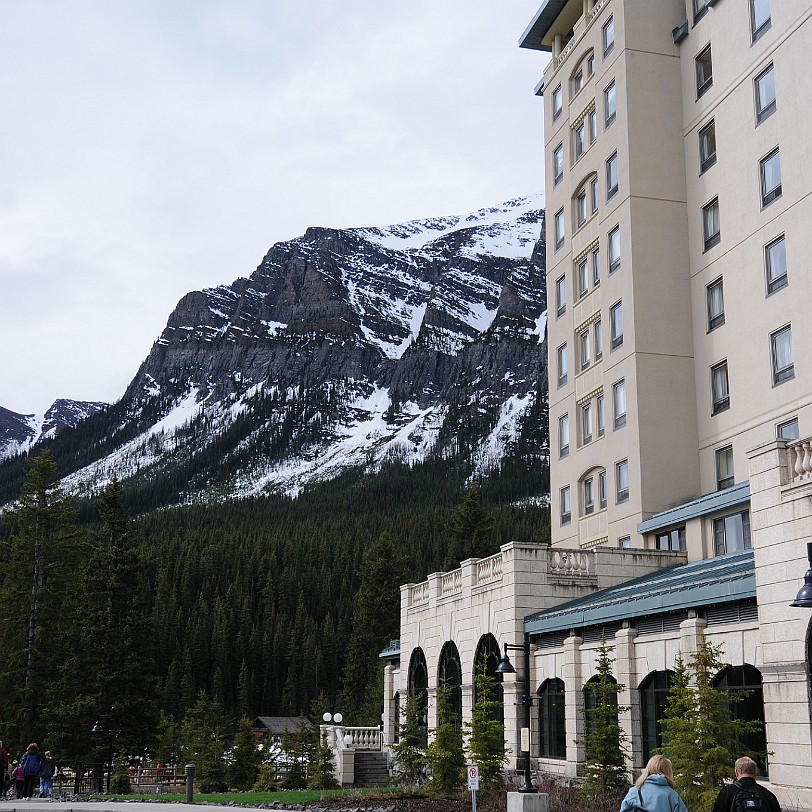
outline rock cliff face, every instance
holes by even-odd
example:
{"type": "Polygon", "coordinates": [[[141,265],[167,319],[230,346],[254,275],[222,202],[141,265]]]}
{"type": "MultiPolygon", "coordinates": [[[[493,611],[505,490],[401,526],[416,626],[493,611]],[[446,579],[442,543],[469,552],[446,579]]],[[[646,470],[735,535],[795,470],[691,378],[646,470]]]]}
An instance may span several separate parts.
{"type": "Polygon", "coordinates": [[[544,282],[543,210],[540,197],[519,199],[466,216],[415,221],[387,228],[345,229],[311,228],[300,238],[273,246],[254,273],[229,285],[188,293],[180,302],[119,403],[110,409],[108,422],[93,420],[93,431],[105,433],[98,459],[82,458],[64,484],[80,492],[95,490],[115,474],[119,479],[159,477],[182,468],[184,477],[177,496],[178,501],[279,490],[294,494],[307,484],[355,466],[372,468],[391,456],[411,462],[433,454],[463,454],[476,466],[492,466],[501,452],[518,442],[542,455],[546,445],[546,300],[544,282]]]}

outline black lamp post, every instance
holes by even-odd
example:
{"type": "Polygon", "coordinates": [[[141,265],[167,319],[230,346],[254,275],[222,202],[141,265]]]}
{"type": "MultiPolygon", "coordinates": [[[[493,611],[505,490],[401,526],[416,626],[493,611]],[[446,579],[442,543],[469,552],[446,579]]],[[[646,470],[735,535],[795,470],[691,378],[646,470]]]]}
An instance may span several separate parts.
{"type": "Polygon", "coordinates": [[[809,568],[806,573],[804,579],[804,585],[798,592],[795,600],[789,605],[793,607],[808,608],[812,608],[812,542],[807,542],[807,555],[809,563],[809,568]]]}
{"type": "Polygon", "coordinates": [[[525,783],[518,791],[522,793],[537,793],[531,779],[531,754],[530,750],[531,710],[533,698],[530,692],[530,640],[529,633],[525,632],[523,645],[504,644],[505,653],[497,667],[497,673],[516,673],[515,669],[511,663],[507,653],[508,650],[524,651],[524,685],[521,703],[524,709],[524,726],[527,731],[527,748],[523,750],[525,763],[524,770],[525,783]]]}
{"type": "Polygon", "coordinates": [[[106,779],[106,794],[110,795],[111,780],[113,757],[113,749],[115,732],[114,715],[112,709],[110,714],[99,718],[92,729],[92,733],[97,733],[107,732],[109,737],[108,742],[107,776],[106,779]],[[102,720],[107,720],[107,727],[103,727],[102,720]]]}

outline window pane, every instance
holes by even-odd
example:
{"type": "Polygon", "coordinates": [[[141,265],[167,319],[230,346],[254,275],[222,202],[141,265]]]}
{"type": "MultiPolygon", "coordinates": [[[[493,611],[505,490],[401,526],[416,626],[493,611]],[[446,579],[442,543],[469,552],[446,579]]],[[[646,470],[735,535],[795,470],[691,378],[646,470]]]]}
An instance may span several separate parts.
{"type": "Polygon", "coordinates": [[[760,74],[756,79],[756,104],[757,120],[759,123],[771,115],[776,108],[776,95],[774,79],[774,69],[771,64],[767,69],[760,74]]]}
{"type": "Polygon", "coordinates": [[[571,520],[571,509],[570,490],[569,485],[561,489],[560,494],[561,524],[568,524],[571,520]]]}
{"type": "Polygon", "coordinates": [[[576,223],[579,228],[585,223],[587,214],[586,189],[582,189],[576,199],[576,223]]]}
{"type": "Polygon", "coordinates": [[[587,119],[589,144],[595,143],[597,132],[597,111],[593,108],[590,112],[587,119]]]}
{"type": "Polygon", "coordinates": [[[786,286],[788,282],[787,277],[787,273],[785,239],[783,235],[765,247],[766,260],[767,286],[768,293],[772,293],[786,286]]]}
{"type": "Polygon", "coordinates": [[[698,97],[707,91],[712,85],[712,66],[711,49],[708,45],[697,57],[695,61],[696,66],[697,92],[698,97]]]}
{"type": "Polygon", "coordinates": [[[587,514],[594,512],[594,480],[590,478],[585,480],[583,484],[584,500],[584,512],[587,514]]]}
{"type": "Polygon", "coordinates": [[[761,172],[762,203],[766,205],[779,197],[782,193],[781,180],[780,157],[779,150],[777,149],[760,162],[761,172]]]}
{"type": "Polygon", "coordinates": [[[626,424],[626,414],[627,410],[626,399],[625,381],[621,381],[613,385],[614,428],[618,429],[626,424]]]}
{"type": "Polygon", "coordinates": [[[773,366],[773,375],[774,383],[779,383],[794,377],[793,355],[792,351],[791,328],[787,327],[771,335],[773,366]]]}
{"type": "Polygon", "coordinates": [[[552,102],[553,108],[553,120],[557,119],[560,115],[563,108],[562,89],[559,84],[553,92],[552,102]]]}
{"type": "Polygon", "coordinates": [[[600,251],[598,247],[593,251],[592,256],[593,284],[597,286],[600,282],[600,251]]]}
{"type": "Polygon", "coordinates": [[[563,144],[559,144],[555,149],[553,153],[554,184],[557,184],[562,180],[563,176],[564,167],[563,148],[563,144]]]}
{"type": "Polygon", "coordinates": [[[727,363],[723,362],[711,368],[712,409],[712,415],[729,408],[730,404],[729,396],[727,363]]]}
{"type": "Polygon", "coordinates": [[[601,471],[598,476],[599,504],[601,509],[606,508],[607,504],[606,471],[601,471]]]}
{"type": "Polygon", "coordinates": [[[618,190],[618,160],[617,153],[615,153],[606,161],[606,167],[607,199],[611,198],[618,190]]]}
{"type": "Polygon", "coordinates": [[[569,437],[569,420],[568,415],[563,415],[559,420],[559,456],[563,458],[567,456],[569,452],[569,446],[570,442],[569,437]]]}
{"type": "Polygon", "coordinates": [[[708,204],[703,209],[703,223],[704,245],[706,251],[720,241],[720,224],[718,198],[708,204]]]}
{"type": "Polygon", "coordinates": [[[628,462],[626,460],[616,463],[616,477],[617,501],[622,502],[627,500],[629,496],[629,485],[628,462]]]}
{"type": "Polygon", "coordinates": [[[610,309],[611,348],[613,350],[622,345],[623,341],[623,328],[622,303],[618,303],[610,309]]]}
{"type": "Polygon", "coordinates": [[[567,298],[566,293],[566,277],[562,275],[556,282],[555,291],[556,289],[556,313],[558,317],[562,316],[566,311],[567,298]]]}
{"type": "Polygon", "coordinates": [[[596,176],[590,180],[590,193],[591,211],[593,214],[597,212],[598,206],[598,180],[596,176]]]}
{"type": "Polygon", "coordinates": [[[707,289],[708,332],[724,324],[725,320],[723,292],[723,284],[721,279],[710,284],[707,289]]]}
{"type": "Polygon", "coordinates": [[[595,344],[595,356],[596,360],[602,357],[602,321],[597,321],[594,326],[595,344]]]}
{"type": "Polygon", "coordinates": [[[591,442],[593,430],[592,415],[592,408],[591,404],[585,404],[582,408],[581,416],[582,420],[581,431],[582,429],[582,439],[584,443],[591,442]]]}
{"type": "Polygon", "coordinates": [[[715,120],[711,122],[699,131],[700,169],[701,173],[705,171],[716,162],[715,120]]]}
{"type": "Polygon", "coordinates": [[[580,334],[579,339],[581,362],[581,368],[582,370],[588,367],[591,363],[590,340],[590,332],[588,329],[580,334]]]}
{"type": "Polygon", "coordinates": [[[795,440],[799,439],[799,426],[797,417],[776,426],[777,428],[777,437],[781,439],[790,440],[795,440]]]}
{"type": "Polygon", "coordinates": [[[558,380],[558,387],[562,386],[567,383],[568,373],[568,368],[567,345],[565,344],[558,348],[557,352],[558,380]]]}
{"type": "Polygon", "coordinates": [[[604,435],[605,431],[604,399],[605,398],[601,395],[596,398],[596,409],[597,429],[597,433],[599,437],[604,435]]]}
{"type": "Polygon", "coordinates": [[[609,126],[614,120],[616,116],[616,86],[614,81],[605,89],[604,94],[605,120],[605,126],[609,126]]]}
{"type": "Polygon", "coordinates": [[[733,459],[733,450],[731,445],[722,449],[716,450],[717,489],[720,490],[730,487],[734,484],[733,459]]]}
{"type": "Polygon", "coordinates": [[[576,161],[583,154],[585,147],[585,124],[581,123],[574,131],[574,152],[576,161]]]}
{"type": "Polygon", "coordinates": [[[603,34],[603,44],[604,56],[607,56],[612,50],[614,46],[614,23],[613,18],[610,18],[604,26],[602,30],[603,34]]]}
{"type": "Polygon", "coordinates": [[[565,229],[564,212],[562,208],[556,213],[554,218],[555,236],[555,248],[558,249],[562,247],[565,239],[565,229]]]}
{"type": "Polygon", "coordinates": [[[610,231],[608,237],[608,249],[609,273],[615,272],[620,265],[620,233],[619,226],[610,231]]]}
{"type": "Polygon", "coordinates": [[[753,40],[756,39],[769,29],[771,22],[769,0],[751,0],[751,16],[753,40]]]}

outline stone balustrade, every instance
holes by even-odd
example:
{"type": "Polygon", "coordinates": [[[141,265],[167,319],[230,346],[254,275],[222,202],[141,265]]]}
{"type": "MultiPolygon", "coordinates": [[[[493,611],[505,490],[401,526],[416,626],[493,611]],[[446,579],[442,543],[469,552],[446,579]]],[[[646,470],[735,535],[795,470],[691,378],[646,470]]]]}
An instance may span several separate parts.
{"type": "Polygon", "coordinates": [[[789,482],[792,484],[798,483],[812,479],[812,437],[800,440],[794,441],[787,444],[789,482]]]}
{"type": "Polygon", "coordinates": [[[553,550],[549,558],[549,573],[555,575],[565,575],[571,577],[576,577],[580,576],[587,577],[591,576],[590,566],[591,560],[589,555],[583,552],[568,550],[553,550]]]}
{"type": "Polygon", "coordinates": [[[485,559],[481,559],[477,564],[477,574],[476,585],[493,583],[497,581],[501,581],[503,572],[503,554],[501,553],[485,559]]]}
{"type": "Polygon", "coordinates": [[[441,597],[444,597],[461,593],[462,591],[462,570],[459,569],[446,573],[441,576],[441,597]]]}

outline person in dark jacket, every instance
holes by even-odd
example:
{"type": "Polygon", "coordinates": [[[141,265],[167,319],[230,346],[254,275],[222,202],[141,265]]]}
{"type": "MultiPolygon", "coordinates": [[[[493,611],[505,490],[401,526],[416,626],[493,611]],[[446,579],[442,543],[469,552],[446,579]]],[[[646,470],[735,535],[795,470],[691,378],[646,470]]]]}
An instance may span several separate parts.
{"type": "Polygon", "coordinates": [[[32,798],[35,784],[38,780],[41,769],[43,758],[36,743],[32,743],[28,745],[25,753],[21,759],[21,764],[23,768],[24,781],[23,792],[23,798],[32,798]]]}
{"type": "Polygon", "coordinates": [[[663,755],[655,755],[650,760],[638,779],[628,792],[620,805],[620,812],[626,812],[627,810],[644,809],[648,812],[688,812],[687,808],[679,795],[674,788],[672,762],[663,755]]]}
{"type": "Polygon", "coordinates": [[[53,788],[54,776],[56,772],[56,767],[55,762],[51,755],[51,751],[45,751],[39,776],[39,797],[44,798],[53,796],[53,788]]]}
{"type": "Polygon", "coordinates": [[[712,812],[733,812],[735,799],[741,790],[745,789],[757,792],[763,800],[762,805],[762,812],[781,812],[781,807],[775,795],[764,787],[758,784],[755,777],[757,772],[757,764],[750,758],[745,756],[738,759],[734,766],[737,781],[726,785],[721,789],[712,809],[712,812]]]}

